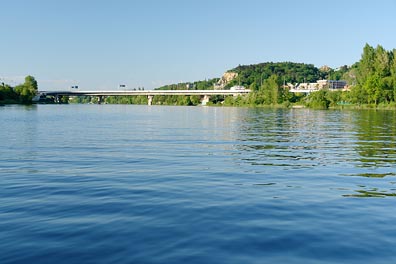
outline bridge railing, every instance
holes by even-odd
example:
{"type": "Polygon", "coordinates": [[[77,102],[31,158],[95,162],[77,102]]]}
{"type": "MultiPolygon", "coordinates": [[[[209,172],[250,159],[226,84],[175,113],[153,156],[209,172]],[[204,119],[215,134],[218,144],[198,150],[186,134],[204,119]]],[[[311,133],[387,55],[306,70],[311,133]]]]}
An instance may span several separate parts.
{"type": "Polygon", "coordinates": [[[209,97],[213,95],[231,95],[236,96],[250,93],[250,90],[244,90],[145,90],[131,91],[133,90],[125,91],[114,90],[102,91],[84,91],[80,90],[68,91],[39,91],[39,95],[40,94],[48,96],[53,96],[59,100],[59,97],[66,96],[99,96],[99,103],[102,101],[103,97],[110,96],[148,96],[148,104],[151,105],[153,96],[176,95],[198,95],[203,96],[202,104],[205,104],[205,102],[209,101],[209,97]]]}
{"type": "Polygon", "coordinates": [[[132,90],[122,91],[113,90],[93,91],[88,90],[84,91],[80,90],[81,91],[39,91],[39,93],[43,94],[56,96],[57,95],[82,96],[122,96],[129,95],[133,96],[142,95],[153,95],[151,96],[160,95],[235,95],[233,94],[239,95],[246,94],[250,93],[250,90],[142,90],[136,91],[132,90]]]}

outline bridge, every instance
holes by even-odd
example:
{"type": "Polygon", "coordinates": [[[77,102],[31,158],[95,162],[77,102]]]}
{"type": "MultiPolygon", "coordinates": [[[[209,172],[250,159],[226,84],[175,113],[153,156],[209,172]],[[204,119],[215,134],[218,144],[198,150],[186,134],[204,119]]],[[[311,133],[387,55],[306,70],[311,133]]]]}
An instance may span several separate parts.
{"type": "Polygon", "coordinates": [[[94,96],[98,97],[98,101],[99,103],[103,102],[103,98],[110,96],[148,96],[148,105],[151,105],[154,96],[179,95],[183,95],[188,96],[193,95],[197,95],[202,97],[201,101],[204,106],[210,100],[210,96],[217,95],[228,95],[237,96],[247,94],[251,91],[247,89],[242,89],[240,90],[109,90],[97,91],[91,90],[84,91],[80,90],[58,91],[39,91],[37,94],[45,96],[54,96],[59,103],[59,97],[66,96],[94,96]]]}

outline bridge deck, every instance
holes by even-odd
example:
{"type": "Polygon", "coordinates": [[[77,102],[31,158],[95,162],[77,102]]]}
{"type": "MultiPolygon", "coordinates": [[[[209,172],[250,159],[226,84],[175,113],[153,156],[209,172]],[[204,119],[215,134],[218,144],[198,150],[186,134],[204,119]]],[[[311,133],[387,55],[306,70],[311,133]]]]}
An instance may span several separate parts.
{"type": "Polygon", "coordinates": [[[130,96],[134,96],[143,95],[147,96],[164,95],[238,95],[247,94],[251,91],[246,89],[247,90],[141,90],[135,91],[129,90],[95,91],[69,90],[71,91],[39,91],[39,93],[57,96],[57,95],[70,96],[130,96]]]}

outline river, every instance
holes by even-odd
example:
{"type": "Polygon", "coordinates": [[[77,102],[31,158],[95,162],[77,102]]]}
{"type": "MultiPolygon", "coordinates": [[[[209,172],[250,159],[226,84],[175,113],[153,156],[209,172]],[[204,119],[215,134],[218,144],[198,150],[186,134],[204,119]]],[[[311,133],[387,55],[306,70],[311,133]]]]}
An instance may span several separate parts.
{"type": "Polygon", "coordinates": [[[32,106],[0,106],[0,263],[305,263],[394,263],[396,259],[396,116],[395,111],[327,111],[303,109],[274,109],[110,105],[34,105],[32,106]]]}

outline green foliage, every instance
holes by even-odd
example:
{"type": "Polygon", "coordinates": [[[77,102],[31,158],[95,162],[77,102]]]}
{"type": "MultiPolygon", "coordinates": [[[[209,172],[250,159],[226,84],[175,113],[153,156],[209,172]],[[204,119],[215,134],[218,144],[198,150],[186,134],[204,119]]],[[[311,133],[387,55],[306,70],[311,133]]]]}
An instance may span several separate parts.
{"type": "Polygon", "coordinates": [[[224,102],[224,105],[245,106],[280,106],[285,107],[289,106],[291,101],[295,98],[293,94],[288,91],[288,88],[283,87],[282,80],[277,74],[273,74],[263,81],[262,84],[255,90],[254,90],[246,96],[231,97],[227,97],[224,102]]]}
{"type": "Polygon", "coordinates": [[[334,80],[345,80],[345,74],[349,72],[350,68],[346,65],[343,66],[342,66],[337,70],[333,70],[332,68],[327,79],[334,80]]]}
{"type": "Polygon", "coordinates": [[[156,89],[157,90],[208,90],[213,89],[215,83],[219,82],[219,78],[214,78],[209,80],[190,82],[184,82],[176,84],[173,84],[162,86],[156,89]]]}
{"type": "MultiPolygon", "coordinates": [[[[187,106],[200,105],[201,101],[200,96],[193,95],[189,96],[178,96],[175,95],[171,96],[154,96],[152,103],[154,105],[183,105],[187,106]]],[[[106,97],[104,102],[107,104],[131,104],[146,105],[148,104],[148,100],[147,96],[112,96],[106,97]]],[[[95,98],[89,98],[88,103],[97,103],[95,98]]],[[[212,103],[216,103],[216,97],[211,98],[212,103]]]]}
{"type": "Polygon", "coordinates": [[[37,82],[34,77],[30,75],[25,77],[25,81],[24,85],[33,91],[36,92],[38,91],[38,86],[37,82]]]}
{"type": "Polygon", "coordinates": [[[72,97],[69,99],[69,103],[84,104],[86,104],[90,103],[92,98],[89,96],[75,96],[77,97],[72,97]]]}
{"type": "Polygon", "coordinates": [[[32,102],[32,98],[37,94],[38,87],[37,82],[34,77],[30,76],[27,76],[26,78],[25,76],[25,80],[24,84],[19,85],[15,87],[15,90],[18,95],[19,93],[19,98],[20,102],[25,103],[30,103],[32,102]]]}
{"type": "MultiPolygon", "coordinates": [[[[389,51],[380,46],[374,48],[366,43],[360,61],[350,66],[345,65],[335,70],[327,66],[319,69],[310,64],[286,62],[277,63],[271,62],[249,65],[241,65],[229,71],[238,74],[236,78],[227,84],[225,89],[238,85],[242,85],[252,91],[249,95],[241,96],[212,96],[209,105],[246,106],[277,106],[288,107],[292,104],[303,103],[308,107],[326,109],[330,107],[338,107],[350,104],[365,105],[394,105],[396,97],[396,49],[389,51]],[[323,90],[311,93],[310,95],[290,93],[285,85],[289,83],[293,84],[305,82],[315,82],[320,79],[345,80],[352,86],[349,92],[323,90]]],[[[201,104],[200,96],[155,96],[152,104],[163,105],[197,105],[201,104]]],[[[159,90],[184,90],[188,89],[201,90],[213,89],[219,78],[189,83],[181,83],[162,86],[159,90]]],[[[126,96],[124,97],[108,97],[105,102],[110,103],[135,104],[147,104],[147,97],[143,96],[139,97],[126,96]]]]}
{"type": "Polygon", "coordinates": [[[316,92],[313,92],[307,97],[306,104],[308,107],[318,109],[328,109],[330,105],[331,101],[328,98],[328,97],[331,92],[324,90],[320,90],[316,92]]]}
{"type": "Polygon", "coordinates": [[[4,102],[15,103],[19,103],[28,104],[32,103],[32,98],[36,95],[38,90],[38,86],[37,82],[33,76],[26,76],[25,81],[23,84],[18,85],[14,88],[6,84],[2,83],[0,87],[0,101],[4,102]]]}
{"type": "Polygon", "coordinates": [[[394,102],[396,98],[396,67],[395,50],[391,51],[386,51],[383,47],[379,45],[375,48],[371,47],[370,45],[366,44],[364,48],[361,60],[357,63],[356,70],[356,86],[352,88],[351,101],[360,104],[370,104],[377,105],[384,103],[394,102]]]}
{"type": "MultiPolygon", "coordinates": [[[[387,52],[380,44],[375,48],[366,44],[363,50],[361,59],[350,67],[346,65],[342,66],[337,69],[332,69],[326,66],[319,69],[311,64],[284,62],[278,63],[270,62],[251,65],[241,65],[229,71],[238,74],[236,78],[228,83],[224,88],[226,89],[236,85],[241,85],[252,91],[248,95],[240,96],[212,96],[208,105],[245,106],[277,106],[288,107],[293,104],[304,103],[307,107],[326,109],[330,107],[342,107],[349,104],[380,106],[391,106],[396,104],[396,49],[387,52]],[[350,87],[350,91],[337,91],[321,90],[308,95],[289,92],[288,83],[294,84],[305,82],[315,82],[322,79],[339,80],[346,80],[350,87]]],[[[17,98],[22,101],[27,102],[37,89],[37,83],[32,76],[28,76],[23,84],[18,86],[10,92],[10,88],[3,85],[0,90],[0,99],[7,97],[12,97],[12,93],[17,94],[17,98]]],[[[201,96],[155,96],[152,103],[159,105],[201,105],[201,96]]],[[[204,90],[213,89],[219,78],[214,78],[208,80],[167,85],[157,88],[161,90],[204,90]]],[[[105,99],[105,103],[117,104],[147,104],[147,96],[124,96],[122,97],[109,97],[105,99]]],[[[84,98],[75,100],[85,102],[95,102],[96,98],[84,98]]]]}
{"type": "Polygon", "coordinates": [[[391,61],[390,62],[390,72],[391,72],[390,76],[390,80],[389,87],[393,87],[392,88],[388,90],[392,93],[394,103],[396,100],[396,49],[393,49],[391,53],[390,54],[391,61]]]}
{"type": "MultiPolygon", "coordinates": [[[[140,104],[140,105],[149,103],[148,102],[148,100],[147,96],[110,96],[106,98],[105,98],[104,102],[108,104],[140,104]]],[[[92,98],[91,101],[92,103],[92,98]]]]}
{"type": "Polygon", "coordinates": [[[227,87],[231,87],[235,85],[241,85],[248,87],[252,90],[259,90],[266,80],[275,74],[278,78],[278,83],[284,83],[282,82],[291,83],[312,82],[324,78],[325,74],[313,65],[309,64],[286,62],[275,63],[273,62],[266,62],[268,63],[263,63],[251,65],[241,65],[229,71],[238,73],[238,78],[235,79],[228,84],[227,87]]]}
{"type": "Polygon", "coordinates": [[[0,102],[18,102],[19,97],[18,94],[16,94],[12,87],[6,84],[2,83],[0,86],[0,102]]]}
{"type": "Polygon", "coordinates": [[[328,104],[327,108],[328,107],[334,107],[338,106],[339,103],[344,101],[343,94],[343,92],[341,91],[328,91],[330,92],[326,92],[325,98],[326,104],[324,105],[328,104]]]}

